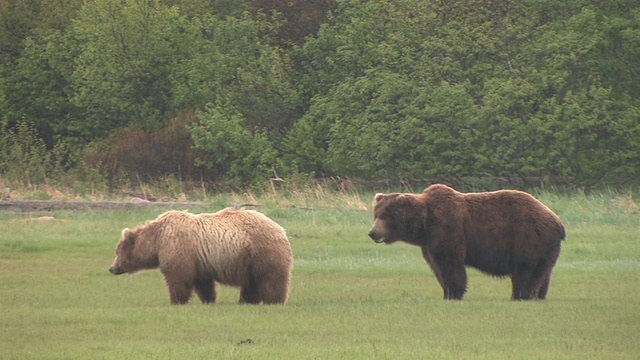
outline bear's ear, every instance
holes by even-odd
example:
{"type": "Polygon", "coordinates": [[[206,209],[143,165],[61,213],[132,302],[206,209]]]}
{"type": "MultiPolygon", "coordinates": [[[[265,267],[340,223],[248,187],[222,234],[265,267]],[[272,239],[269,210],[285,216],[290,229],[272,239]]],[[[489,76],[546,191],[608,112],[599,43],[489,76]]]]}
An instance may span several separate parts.
{"type": "Polygon", "coordinates": [[[375,196],[375,202],[378,202],[387,195],[384,194],[382,193],[377,193],[375,196]]]}
{"type": "Polygon", "coordinates": [[[133,242],[137,236],[137,232],[128,228],[125,228],[122,232],[123,239],[132,240],[133,242]]]}
{"type": "Polygon", "coordinates": [[[407,203],[409,203],[413,202],[416,198],[414,194],[406,193],[398,193],[400,194],[396,194],[396,198],[395,199],[399,201],[403,201],[407,203]]]}

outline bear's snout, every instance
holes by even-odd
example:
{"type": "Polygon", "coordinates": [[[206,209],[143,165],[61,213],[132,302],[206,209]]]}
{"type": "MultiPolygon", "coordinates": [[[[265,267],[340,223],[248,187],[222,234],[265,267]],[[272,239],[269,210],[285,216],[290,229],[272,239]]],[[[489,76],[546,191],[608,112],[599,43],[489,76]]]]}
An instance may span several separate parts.
{"type": "Polygon", "coordinates": [[[373,229],[369,231],[368,235],[373,241],[377,243],[381,243],[384,242],[384,236],[383,236],[373,229]]]}
{"type": "Polygon", "coordinates": [[[112,274],[117,275],[123,274],[125,272],[122,269],[114,266],[111,266],[109,270],[112,274]]]}
{"type": "Polygon", "coordinates": [[[387,233],[386,227],[386,223],[380,219],[376,218],[368,233],[368,235],[373,241],[377,243],[381,243],[385,242],[386,233],[387,233]]]}

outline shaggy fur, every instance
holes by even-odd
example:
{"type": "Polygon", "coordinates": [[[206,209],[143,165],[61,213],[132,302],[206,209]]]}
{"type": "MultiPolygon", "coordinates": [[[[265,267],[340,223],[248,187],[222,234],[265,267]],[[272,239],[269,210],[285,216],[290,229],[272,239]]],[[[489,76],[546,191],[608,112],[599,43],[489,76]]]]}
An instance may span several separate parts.
{"type": "Polygon", "coordinates": [[[156,219],[134,229],[124,229],[116,250],[117,255],[109,271],[114,274],[133,273],[140,270],[159,268],[165,278],[172,304],[183,304],[188,302],[194,289],[203,303],[213,303],[216,299],[216,283],[240,287],[240,303],[258,304],[262,302],[268,304],[285,303],[288,298],[293,259],[291,247],[285,231],[282,227],[264,215],[256,211],[226,209],[216,213],[195,215],[184,211],[168,211],[156,219]]]}
{"type": "Polygon", "coordinates": [[[545,299],[550,285],[550,279],[561,249],[561,243],[565,236],[565,229],[560,219],[547,207],[532,196],[524,192],[511,190],[476,193],[460,193],[445,185],[437,184],[429,187],[420,194],[401,193],[377,194],[375,198],[374,223],[368,235],[376,242],[390,244],[397,241],[402,241],[422,247],[423,256],[443,288],[445,299],[462,299],[467,287],[466,264],[494,276],[512,276],[512,300],[545,299]]]}

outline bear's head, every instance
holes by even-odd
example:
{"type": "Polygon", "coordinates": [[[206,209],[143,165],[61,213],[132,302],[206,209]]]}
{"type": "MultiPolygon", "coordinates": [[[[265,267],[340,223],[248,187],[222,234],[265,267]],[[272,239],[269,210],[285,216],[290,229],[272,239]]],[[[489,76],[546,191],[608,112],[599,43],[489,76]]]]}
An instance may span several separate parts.
{"type": "Polygon", "coordinates": [[[378,193],[375,197],[374,222],[368,234],[371,239],[377,243],[383,243],[390,244],[397,241],[403,241],[416,244],[420,243],[424,235],[424,225],[427,215],[427,209],[419,197],[419,195],[406,193],[396,193],[386,194],[378,193]]]}
{"type": "Polygon", "coordinates": [[[157,235],[150,228],[140,227],[133,230],[126,228],[122,231],[122,237],[116,247],[116,257],[112,265],[109,270],[112,274],[117,275],[128,273],[134,273],[141,270],[148,269],[152,269],[158,267],[157,235]]]}

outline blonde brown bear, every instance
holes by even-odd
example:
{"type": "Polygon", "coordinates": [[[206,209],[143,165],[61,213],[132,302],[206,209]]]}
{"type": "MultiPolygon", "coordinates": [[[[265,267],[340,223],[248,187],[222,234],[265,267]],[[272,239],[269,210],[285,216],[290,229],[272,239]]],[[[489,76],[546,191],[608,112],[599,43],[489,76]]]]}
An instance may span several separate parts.
{"type": "Polygon", "coordinates": [[[159,268],[164,276],[169,290],[171,304],[183,304],[188,302],[194,289],[202,303],[213,303],[216,299],[216,283],[240,287],[240,303],[265,304],[285,303],[288,298],[293,259],[290,243],[284,229],[266,216],[256,211],[225,209],[216,213],[195,215],[184,211],[168,211],[157,218],[133,229],[124,228],[122,238],[116,248],[116,257],[110,269],[111,274],[133,273],[142,270],[159,268]]]}

